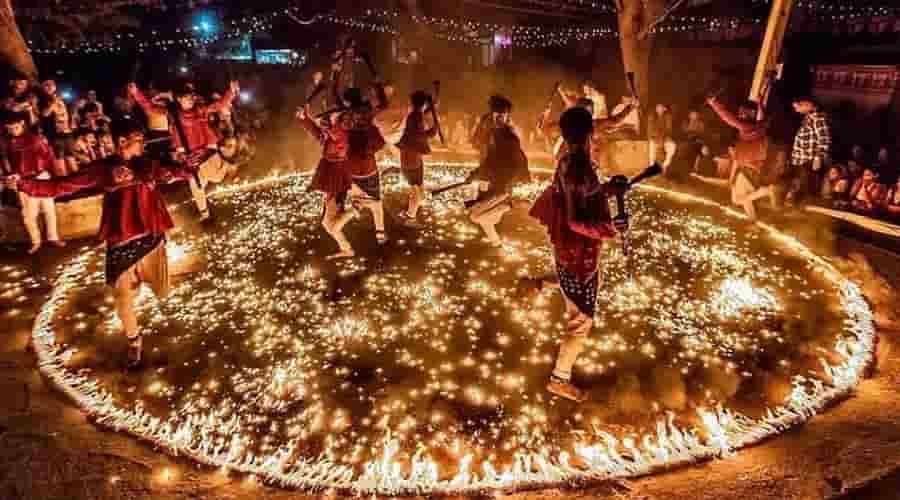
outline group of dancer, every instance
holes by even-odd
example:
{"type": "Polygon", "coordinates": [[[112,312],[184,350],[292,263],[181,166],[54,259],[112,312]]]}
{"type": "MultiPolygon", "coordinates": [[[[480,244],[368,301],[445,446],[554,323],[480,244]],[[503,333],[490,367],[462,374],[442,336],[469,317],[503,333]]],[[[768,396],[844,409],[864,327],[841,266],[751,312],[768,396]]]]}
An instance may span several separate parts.
{"type": "MultiPolygon", "coordinates": [[[[159,298],[165,297],[168,287],[165,233],[174,226],[158,186],[178,179],[197,181],[198,168],[211,141],[201,124],[206,109],[195,109],[189,92],[177,97],[189,130],[175,130],[175,161],[169,163],[145,155],[143,131],[131,127],[116,131],[116,153],[74,174],[56,178],[16,175],[4,177],[3,186],[35,198],[54,198],[90,188],[104,191],[100,238],[106,242],[106,283],[114,289],[116,309],[128,340],[128,366],[141,366],[143,341],[134,308],[135,293],[140,284],[147,284],[159,298]]],[[[631,109],[612,117],[595,119],[588,98],[563,112],[559,120],[551,121],[548,113],[542,119],[545,130],[562,138],[557,153],[557,169],[552,181],[531,209],[530,214],[546,227],[554,252],[557,278],[537,280],[536,289],[552,287],[561,289],[567,313],[566,333],[546,389],[555,395],[582,402],[587,393],[572,383],[572,369],[592,328],[599,280],[599,243],[629,228],[626,214],[611,217],[607,198],[624,194],[629,185],[619,177],[603,183],[597,173],[606,157],[604,132],[613,128],[631,109]]],[[[414,222],[426,198],[424,157],[430,153],[429,140],[438,133],[438,123],[427,116],[438,104],[437,99],[423,90],[411,93],[405,115],[398,118],[397,104],[390,101],[394,90],[378,83],[367,93],[355,86],[340,90],[333,84],[338,106],[315,115],[309,103],[297,111],[297,119],[322,145],[322,155],[309,188],[325,194],[322,226],[338,245],[338,252],[328,258],[348,258],[355,254],[343,228],[363,208],[373,215],[376,242],[382,245],[388,241],[376,154],[387,146],[398,148],[402,173],[411,187],[407,206],[401,218],[414,222]],[[386,129],[402,123],[402,132],[386,129]]],[[[479,165],[462,184],[477,186],[475,198],[466,203],[470,219],[482,228],[489,243],[495,247],[503,244],[496,227],[510,210],[514,186],[529,180],[528,162],[510,122],[511,101],[495,94],[471,139],[479,154],[479,165]]],[[[136,86],[129,83],[129,92],[143,105],[148,106],[136,86]]],[[[222,99],[232,99],[239,88],[234,81],[222,99]]]]}
{"type": "MultiPolygon", "coordinates": [[[[578,402],[586,400],[587,393],[572,382],[572,369],[593,326],[599,280],[599,242],[628,230],[628,218],[624,212],[612,218],[609,208],[609,197],[623,196],[629,186],[620,176],[603,183],[597,173],[608,158],[609,135],[638,105],[636,99],[613,117],[595,118],[592,99],[577,99],[556,121],[550,119],[550,106],[540,119],[542,132],[560,139],[556,151],[557,168],[552,182],[531,208],[530,215],[546,226],[555,257],[556,278],[535,280],[535,291],[547,287],[560,288],[566,305],[567,326],[546,390],[558,396],[578,402]]],[[[374,156],[383,148],[394,145],[399,151],[401,171],[410,187],[408,203],[400,218],[413,222],[426,198],[424,157],[432,152],[428,143],[438,132],[439,123],[426,117],[438,105],[437,99],[420,89],[410,95],[407,116],[399,121],[384,86],[376,82],[367,94],[372,97],[368,103],[361,88],[350,88],[340,91],[336,77],[331,87],[337,107],[315,116],[309,103],[297,112],[297,118],[322,146],[322,156],[308,189],[323,192],[325,199],[322,226],[338,245],[338,252],[328,258],[344,258],[356,255],[343,229],[361,207],[372,211],[377,242],[382,245],[389,239],[385,231],[380,175],[374,156]],[[398,142],[392,144],[386,137],[397,136],[384,128],[386,123],[403,123],[398,142]],[[393,115],[379,120],[380,113],[393,115]]],[[[479,154],[479,165],[460,185],[477,185],[475,198],[466,203],[470,219],[481,227],[490,246],[503,245],[496,227],[512,207],[513,187],[530,180],[528,161],[510,121],[512,102],[496,94],[489,99],[489,110],[480,120],[470,140],[479,154]]],[[[340,66],[332,68],[337,75],[340,66]]]]}

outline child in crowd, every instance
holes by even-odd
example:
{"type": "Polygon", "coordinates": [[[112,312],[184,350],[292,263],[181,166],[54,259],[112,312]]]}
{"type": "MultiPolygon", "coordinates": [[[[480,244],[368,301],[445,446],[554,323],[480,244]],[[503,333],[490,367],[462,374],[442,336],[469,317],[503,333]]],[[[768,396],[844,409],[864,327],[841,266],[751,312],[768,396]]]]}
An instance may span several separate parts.
{"type": "Polygon", "coordinates": [[[830,202],[834,208],[842,208],[846,206],[849,200],[849,194],[851,185],[844,166],[835,164],[829,170],[823,183],[822,196],[826,201],[830,202]]]}
{"type": "Polygon", "coordinates": [[[871,168],[866,168],[863,173],[862,177],[856,181],[852,188],[850,193],[851,207],[854,211],[864,215],[875,215],[887,194],[887,187],[878,182],[878,174],[871,168]]]}
{"type": "MultiPolygon", "coordinates": [[[[31,132],[28,125],[29,119],[27,114],[23,112],[5,114],[3,122],[8,136],[0,142],[0,162],[3,166],[3,174],[27,180],[46,180],[51,178],[51,170],[54,166],[56,158],[50,145],[44,136],[31,132]]],[[[42,246],[42,238],[38,217],[43,213],[46,229],[48,242],[56,246],[65,246],[59,237],[54,200],[50,197],[20,192],[18,196],[21,205],[23,221],[31,242],[28,254],[35,254],[42,246]]]]}

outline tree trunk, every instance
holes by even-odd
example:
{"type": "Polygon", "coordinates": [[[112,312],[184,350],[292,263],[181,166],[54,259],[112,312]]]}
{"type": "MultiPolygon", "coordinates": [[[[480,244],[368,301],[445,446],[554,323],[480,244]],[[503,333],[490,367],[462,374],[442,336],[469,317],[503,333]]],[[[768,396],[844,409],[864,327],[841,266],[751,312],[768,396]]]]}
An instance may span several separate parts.
{"type": "Polygon", "coordinates": [[[31,54],[15,20],[11,0],[0,0],[0,64],[7,65],[33,81],[37,80],[38,72],[31,54]]]}
{"type": "Polygon", "coordinates": [[[665,12],[666,4],[665,0],[616,0],[617,6],[621,51],[626,72],[634,72],[638,96],[643,103],[647,103],[650,95],[650,61],[654,36],[650,35],[640,39],[640,34],[665,12]]]}

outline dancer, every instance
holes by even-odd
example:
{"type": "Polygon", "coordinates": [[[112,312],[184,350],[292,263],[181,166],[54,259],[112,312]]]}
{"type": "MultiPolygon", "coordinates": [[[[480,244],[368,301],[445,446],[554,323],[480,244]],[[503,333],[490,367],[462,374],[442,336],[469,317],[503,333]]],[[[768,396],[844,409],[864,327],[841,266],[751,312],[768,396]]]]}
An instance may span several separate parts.
{"type": "MultiPolygon", "coordinates": [[[[600,167],[608,167],[611,162],[609,147],[612,137],[616,130],[629,119],[632,112],[640,107],[640,103],[632,97],[626,105],[620,108],[610,117],[593,119],[593,130],[589,142],[592,161],[600,167]]],[[[553,108],[548,106],[540,120],[541,130],[545,137],[559,137],[554,149],[554,155],[557,162],[568,153],[568,146],[561,134],[560,121],[552,121],[548,118],[553,108]]],[[[575,107],[585,109],[594,116],[593,101],[588,99],[578,99],[575,107]]]]}
{"type": "Polygon", "coordinates": [[[347,130],[339,126],[337,113],[324,117],[326,121],[322,127],[312,119],[311,106],[308,104],[298,112],[297,117],[301,124],[322,146],[322,156],[307,190],[323,192],[325,196],[322,224],[327,233],[335,240],[338,246],[338,252],[327,259],[354,257],[355,253],[342,228],[354,217],[355,211],[345,206],[347,194],[350,189],[352,181],[345,165],[349,146],[347,130]]]}
{"type": "Polygon", "coordinates": [[[375,109],[364,99],[362,91],[358,88],[350,88],[342,94],[344,109],[338,119],[338,126],[346,129],[348,147],[345,167],[351,177],[350,196],[354,208],[365,208],[372,212],[376,239],[379,245],[385,244],[388,238],[385,230],[383,200],[382,202],[380,177],[375,156],[386,144],[384,139],[374,123],[375,109]]]}
{"type": "MultiPolygon", "coordinates": [[[[169,122],[173,146],[176,154],[176,158],[195,170],[198,174],[189,178],[189,185],[202,221],[209,220],[211,216],[207,201],[206,186],[213,179],[205,175],[209,169],[204,169],[203,165],[214,153],[220,138],[212,128],[209,119],[209,114],[225,108],[230,108],[233,101],[240,91],[240,87],[238,81],[231,81],[228,89],[219,100],[204,106],[196,105],[195,100],[196,96],[193,85],[185,84],[176,94],[177,110],[170,113],[169,122]]],[[[155,113],[166,113],[170,111],[148,100],[135,83],[128,83],[128,92],[148,115],[155,113]]]]}
{"type": "MultiPolygon", "coordinates": [[[[47,138],[29,131],[27,123],[29,119],[25,113],[9,113],[3,119],[8,138],[0,142],[0,160],[2,160],[4,172],[22,179],[49,179],[56,160],[47,138]]],[[[52,245],[60,247],[65,246],[59,235],[54,201],[52,197],[35,196],[20,191],[18,195],[21,205],[23,221],[31,243],[28,254],[34,254],[42,247],[42,237],[38,219],[39,215],[43,214],[47,233],[47,241],[52,245]]]]}
{"type": "Polygon", "coordinates": [[[479,166],[467,179],[477,185],[478,193],[470,208],[470,219],[481,227],[489,244],[498,248],[502,246],[502,240],[496,229],[503,216],[511,210],[511,197],[513,188],[516,184],[530,181],[527,159],[521,147],[520,140],[510,126],[509,121],[512,103],[503,96],[491,96],[489,103],[491,109],[490,113],[484,116],[479,124],[472,141],[480,153],[481,159],[479,166]]]}
{"type": "Polygon", "coordinates": [[[99,238],[106,242],[106,283],[113,288],[116,309],[128,340],[128,367],[135,368],[141,364],[143,343],[134,308],[134,301],[137,290],[142,283],[149,285],[157,297],[163,298],[168,291],[168,275],[165,233],[174,226],[157,184],[187,178],[193,175],[191,170],[182,166],[165,166],[144,156],[144,134],[138,129],[125,129],[117,134],[118,151],[116,155],[95,161],[75,175],[45,180],[12,176],[4,182],[9,188],[34,197],[59,197],[87,189],[100,189],[104,191],[103,208],[99,238]]]}
{"type": "Polygon", "coordinates": [[[756,103],[748,101],[740,106],[737,115],[732,114],[716,97],[709,97],[706,102],[717,114],[721,120],[738,131],[739,139],[734,148],[733,163],[729,179],[732,193],[732,202],[736,205],[742,206],[751,220],[757,220],[757,213],[754,201],[768,195],[771,199],[773,208],[777,207],[774,191],[771,186],[772,182],[767,178],[765,170],[767,158],[769,154],[769,142],[767,136],[767,125],[756,103]]]}
{"type": "Polygon", "coordinates": [[[419,209],[425,199],[424,180],[424,165],[423,156],[431,153],[428,140],[437,135],[437,127],[426,128],[424,113],[429,106],[433,106],[432,98],[423,91],[415,91],[410,98],[412,109],[406,119],[406,125],[402,137],[397,145],[401,152],[401,169],[406,181],[411,185],[407,210],[400,214],[410,223],[414,223],[417,217],[419,209]]]}
{"type": "Polygon", "coordinates": [[[572,383],[572,369],[592,328],[599,280],[598,265],[599,242],[627,230],[628,222],[626,216],[611,220],[607,198],[624,192],[628,188],[619,182],[600,183],[591,160],[590,141],[594,122],[589,111],[578,107],[565,111],[559,123],[567,146],[567,153],[559,159],[553,182],[536,201],[529,214],[546,226],[553,247],[559,283],[565,301],[568,320],[566,336],[561,343],[555,366],[547,386],[548,391],[558,396],[580,402],[586,399],[587,393],[572,383]]]}

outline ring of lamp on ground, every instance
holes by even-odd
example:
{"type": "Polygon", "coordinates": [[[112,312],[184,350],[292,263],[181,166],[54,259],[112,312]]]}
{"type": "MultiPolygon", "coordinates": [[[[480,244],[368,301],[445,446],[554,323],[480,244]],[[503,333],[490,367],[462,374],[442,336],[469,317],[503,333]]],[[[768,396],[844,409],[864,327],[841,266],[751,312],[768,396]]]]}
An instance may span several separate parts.
{"type": "MultiPolygon", "coordinates": [[[[211,233],[170,235],[169,256],[173,268],[191,259],[205,258],[205,268],[180,280],[164,301],[142,292],[139,310],[145,333],[145,370],[126,374],[117,363],[126,347],[102,273],[102,251],[88,251],[65,265],[35,323],[33,339],[41,371],[99,423],[205,464],[250,474],[279,487],[386,495],[509,491],[624,478],[729,454],[807,420],[855,387],[872,358],[874,334],[871,312],[858,287],[839,274],[825,259],[774,228],[744,220],[738,213],[705,200],[651,186],[634,192],[630,200],[632,255],[624,257],[616,240],[605,241],[601,255],[601,286],[594,329],[574,376],[592,397],[582,405],[552,397],[544,390],[565,325],[559,291],[523,291],[521,278],[553,275],[552,255],[543,228],[527,216],[527,208],[547,179],[519,188],[520,201],[499,228],[506,242],[500,250],[487,245],[463,209],[464,188],[431,199],[421,229],[389,223],[390,243],[377,247],[366,214],[346,226],[358,257],[337,262],[325,261],[334,244],[320,228],[321,198],[306,191],[308,176],[291,175],[221,191],[214,198],[221,225],[211,233]]],[[[471,164],[431,164],[425,185],[440,186],[464,179],[471,164]]],[[[406,185],[394,175],[384,179],[387,212],[398,213],[406,202],[406,185]]]]}

